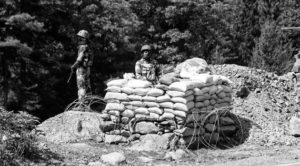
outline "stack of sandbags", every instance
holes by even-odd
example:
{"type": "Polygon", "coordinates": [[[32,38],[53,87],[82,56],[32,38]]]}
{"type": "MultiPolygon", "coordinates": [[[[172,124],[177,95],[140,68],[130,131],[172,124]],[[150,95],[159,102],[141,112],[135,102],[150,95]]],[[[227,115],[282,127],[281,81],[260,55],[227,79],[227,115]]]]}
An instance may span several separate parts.
{"type": "Polygon", "coordinates": [[[203,146],[219,145],[224,144],[222,145],[230,144],[230,139],[237,132],[238,126],[237,122],[232,118],[233,116],[228,111],[218,111],[211,113],[200,113],[189,114],[186,119],[186,123],[184,127],[180,129],[175,130],[174,133],[182,138],[183,141],[188,148],[199,148],[203,146]]]}
{"type": "Polygon", "coordinates": [[[201,112],[210,111],[216,108],[224,107],[226,106],[230,106],[232,101],[232,89],[230,86],[230,80],[229,80],[225,77],[224,77],[217,75],[200,75],[196,78],[195,76],[195,79],[204,80],[205,82],[206,83],[201,85],[199,82],[198,86],[193,89],[194,93],[195,108],[197,108],[197,111],[201,112]]]}
{"type": "Polygon", "coordinates": [[[113,80],[107,83],[107,88],[106,90],[107,92],[104,98],[104,99],[107,103],[107,104],[104,111],[103,110],[102,114],[107,114],[109,115],[111,120],[116,123],[119,123],[121,119],[121,114],[125,111],[125,107],[123,103],[123,102],[127,102],[129,101],[128,94],[122,92],[121,90],[124,85],[127,84],[128,80],[124,79],[115,79],[117,80],[113,80]]]}

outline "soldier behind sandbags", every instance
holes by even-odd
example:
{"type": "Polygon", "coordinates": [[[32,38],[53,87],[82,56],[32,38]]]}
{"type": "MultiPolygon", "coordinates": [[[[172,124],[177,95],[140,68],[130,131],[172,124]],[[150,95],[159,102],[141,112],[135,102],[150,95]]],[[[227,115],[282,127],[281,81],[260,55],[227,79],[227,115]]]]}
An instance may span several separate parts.
{"type": "Polygon", "coordinates": [[[158,65],[154,60],[152,56],[152,51],[151,46],[147,45],[143,45],[145,46],[142,46],[141,51],[142,56],[141,59],[136,62],[135,67],[135,74],[137,79],[139,79],[146,80],[150,82],[155,83],[157,82],[157,76],[158,78],[157,71],[157,65],[158,65]]]}
{"type": "Polygon", "coordinates": [[[93,61],[93,56],[90,51],[88,45],[88,41],[89,35],[88,31],[84,30],[80,30],[77,34],[78,38],[78,53],[76,61],[71,67],[72,69],[76,69],[76,73],[78,92],[78,99],[80,100],[84,98],[87,94],[91,94],[90,76],[90,72],[93,61]]]}

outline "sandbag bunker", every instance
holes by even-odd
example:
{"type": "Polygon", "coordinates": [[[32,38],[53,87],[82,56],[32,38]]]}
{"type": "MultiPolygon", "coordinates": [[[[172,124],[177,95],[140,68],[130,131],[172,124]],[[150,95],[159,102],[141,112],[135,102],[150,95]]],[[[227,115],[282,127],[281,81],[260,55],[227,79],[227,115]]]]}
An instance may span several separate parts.
{"type": "Polygon", "coordinates": [[[103,113],[109,116],[111,121],[117,124],[124,124],[123,128],[131,133],[148,134],[153,134],[174,133],[186,146],[191,148],[205,146],[215,145],[227,140],[237,132],[237,126],[234,120],[228,111],[220,109],[231,105],[232,97],[232,90],[229,79],[223,76],[206,74],[198,74],[191,79],[168,79],[174,81],[164,81],[165,78],[161,79],[159,84],[154,85],[147,81],[132,79],[121,79],[113,80],[107,83],[107,92],[104,98],[107,104],[103,113]],[[150,128],[144,128],[140,126],[146,123],[151,123],[150,128]]]}

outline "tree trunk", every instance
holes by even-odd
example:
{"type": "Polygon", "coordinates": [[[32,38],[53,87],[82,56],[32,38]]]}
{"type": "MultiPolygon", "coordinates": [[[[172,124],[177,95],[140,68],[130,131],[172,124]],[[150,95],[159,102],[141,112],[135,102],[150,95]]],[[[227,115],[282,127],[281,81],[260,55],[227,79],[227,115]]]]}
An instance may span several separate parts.
{"type": "Polygon", "coordinates": [[[1,75],[3,79],[1,83],[2,94],[2,98],[3,100],[1,104],[6,110],[7,106],[8,99],[9,87],[8,79],[9,75],[8,66],[7,62],[8,63],[5,57],[5,53],[1,53],[3,54],[0,54],[0,60],[2,69],[1,70],[1,75]]]}

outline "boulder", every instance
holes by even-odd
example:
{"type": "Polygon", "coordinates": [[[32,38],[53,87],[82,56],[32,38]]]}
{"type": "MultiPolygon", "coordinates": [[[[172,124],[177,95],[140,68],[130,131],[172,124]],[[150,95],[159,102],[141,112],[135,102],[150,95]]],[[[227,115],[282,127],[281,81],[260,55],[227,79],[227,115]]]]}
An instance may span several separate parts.
{"type": "Polygon", "coordinates": [[[190,76],[196,74],[209,73],[209,70],[207,62],[203,59],[199,58],[191,58],[193,59],[189,59],[178,65],[177,66],[175,70],[175,73],[177,73],[183,78],[190,78],[190,76]]]}
{"type": "Polygon", "coordinates": [[[118,165],[125,162],[126,160],[126,158],[123,153],[118,152],[114,152],[109,154],[103,155],[101,156],[101,160],[106,163],[112,165],[118,165]]]}
{"type": "Polygon", "coordinates": [[[140,141],[134,144],[129,148],[128,148],[129,150],[138,151],[158,151],[165,150],[169,148],[170,141],[174,138],[175,135],[173,133],[170,133],[161,135],[154,134],[150,134],[140,137],[140,141]]]}
{"type": "Polygon", "coordinates": [[[110,144],[116,144],[123,143],[127,143],[127,138],[123,136],[119,135],[105,135],[105,143],[110,144]]]}
{"type": "Polygon", "coordinates": [[[48,119],[43,122],[36,127],[37,135],[46,139],[51,142],[73,142],[92,139],[99,135],[103,134],[99,126],[104,122],[99,113],[90,112],[72,111],[67,111],[56,116],[48,119]]]}
{"type": "Polygon", "coordinates": [[[159,130],[159,129],[154,123],[150,122],[140,122],[136,124],[134,130],[136,133],[145,134],[156,134],[159,130]]]}

